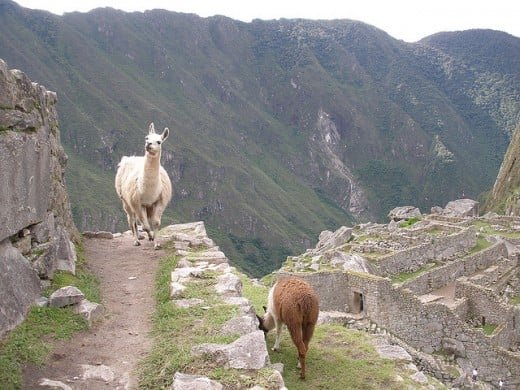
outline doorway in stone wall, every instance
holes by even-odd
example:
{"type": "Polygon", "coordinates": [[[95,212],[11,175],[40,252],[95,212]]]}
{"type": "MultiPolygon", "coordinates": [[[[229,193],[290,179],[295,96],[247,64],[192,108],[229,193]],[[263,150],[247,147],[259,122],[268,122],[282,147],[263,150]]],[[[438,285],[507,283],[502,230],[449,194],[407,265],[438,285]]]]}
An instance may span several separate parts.
{"type": "Polygon", "coordinates": [[[352,312],[356,314],[361,313],[363,313],[365,309],[364,301],[364,297],[362,293],[360,292],[354,291],[353,294],[353,303],[352,312]]]}

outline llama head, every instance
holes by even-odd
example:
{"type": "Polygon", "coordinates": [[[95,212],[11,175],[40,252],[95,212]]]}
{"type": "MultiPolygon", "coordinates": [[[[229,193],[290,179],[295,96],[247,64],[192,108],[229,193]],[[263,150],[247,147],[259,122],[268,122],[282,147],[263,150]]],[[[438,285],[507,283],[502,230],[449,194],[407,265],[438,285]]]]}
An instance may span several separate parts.
{"type": "Polygon", "coordinates": [[[169,133],[169,129],[165,128],[162,134],[157,134],[155,131],[154,123],[152,122],[149,127],[149,132],[145,139],[145,148],[146,152],[154,156],[160,154],[161,150],[161,145],[164,140],[168,137],[169,133]]]}
{"type": "Polygon", "coordinates": [[[274,328],[275,324],[273,318],[265,306],[263,306],[265,313],[263,317],[256,315],[257,318],[259,323],[259,329],[263,331],[264,332],[264,336],[266,337],[268,332],[274,328]]]}

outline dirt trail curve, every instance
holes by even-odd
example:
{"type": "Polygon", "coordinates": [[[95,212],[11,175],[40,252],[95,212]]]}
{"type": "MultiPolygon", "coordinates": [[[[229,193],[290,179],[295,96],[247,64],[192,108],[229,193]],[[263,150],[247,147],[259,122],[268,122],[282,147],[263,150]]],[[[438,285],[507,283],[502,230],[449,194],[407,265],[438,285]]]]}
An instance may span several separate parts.
{"type": "Polygon", "coordinates": [[[90,390],[103,389],[134,389],[138,386],[133,372],[138,361],[150,350],[152,341],[149,337],[154,301],[154,280],[160,258],[166,254],[163,250],[153,251],[153,244],[147,241],[139,247],[132,246],[133,238],[127,234],[112,240],[102,239],[85,239],[84,244],[88,267],[100,280],[103,303],[105,310],[105,319],[88,330],[78,334],[71,341],[59,344],[44,368],[29,367],[24,373],[24,389],[86,389],[90,390]],[[41,385],[43,379],[47,379],[47,385],[41,385]]]}

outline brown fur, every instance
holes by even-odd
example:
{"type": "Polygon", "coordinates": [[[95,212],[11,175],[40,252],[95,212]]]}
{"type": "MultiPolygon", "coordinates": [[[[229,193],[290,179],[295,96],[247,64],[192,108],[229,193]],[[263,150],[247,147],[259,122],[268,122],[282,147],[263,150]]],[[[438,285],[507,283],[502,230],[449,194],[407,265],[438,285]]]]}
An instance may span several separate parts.
{"type": "Polygon", "coordinates": [[[306,355],[309,347],[309,343],[313,335],[319,312],[319,302],[317,297],[311,286],[305,281],[301,279],[293,277],[278,280],[269,292],[269,300],[266,314],[262,317],[257,316],[260,323],[260,329],[266,333],[276,327],[277,336],[273,350],[278,350],[279,348],[282,324],[286,324],[291,336],[293,342],[298,350],[298,358],[301,369],[300,378],[305,379],[306,373],[306,355]]]}

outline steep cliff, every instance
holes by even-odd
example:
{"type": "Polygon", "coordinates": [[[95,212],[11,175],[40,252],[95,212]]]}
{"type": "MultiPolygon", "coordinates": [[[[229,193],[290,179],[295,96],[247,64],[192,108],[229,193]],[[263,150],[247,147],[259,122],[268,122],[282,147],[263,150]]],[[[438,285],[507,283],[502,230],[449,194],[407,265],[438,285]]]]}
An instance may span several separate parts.
{"type": "Polygon", "coordinates": [[[486,202],[485,207],[485,211],[494,211],[500,214],[515,216],[520,216],[520,124],[516,129],[514,133],[500,169],[495,183],[491,192],[486,202]]]}
{"type": "Polygon", "coordinates": [[[57,95],[32,81],[20,70],[9,70],[5,62],[0,59],[0,264],[0,297],[0,336],[21,322],[30,306],[40,294],[40,278],[46,279],[51,278],[56,270],[75,272],[76,253],[72,242],[78,234],[72,219],[68,197],[64,184],[64,174],[67,158],[60,143],[56,109],[57,95]]]}

